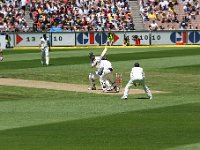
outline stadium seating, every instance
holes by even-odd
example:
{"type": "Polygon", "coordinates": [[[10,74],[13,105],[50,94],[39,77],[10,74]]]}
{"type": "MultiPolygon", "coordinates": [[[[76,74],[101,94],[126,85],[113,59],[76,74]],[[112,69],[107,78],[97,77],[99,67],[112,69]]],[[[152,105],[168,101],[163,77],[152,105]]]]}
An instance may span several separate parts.
{"type": "MultiPolygon", "coordinates": [[[[76,31],[96,31],[107,30],[109,29],[118,31],[123,30],[135,30],[134,18],[133,18],[132,12],[136,12],[131,10],[128,0],[90,0],[92,1],[84,0],[20,0],[2,0],[0,3],[0,31],[17,31],[21,32],[34,31],[48,31],[52,29],[60,29],[67,32],[76,31]]],[[[198,0],[137,0],[140,9],[140,13],[145,29],[149,30],[190,29],[200,29],[200,1],[198,0]]]]}
{"type": "Polygon", "coordinates": [[[24,16],[25,16],[25,4],[26,4],[24,0],[21,0],[21,2],[14,0],[2,0],[0,3],[0,31],[27,31],[29,30],[29,26],[28,28],[26,20],[24,16]]]}
{"type": "Polygon", "coordinates": [[[37,31],[43,31],[50,30],[50,28],[60,28],[64,31],[93,31],[106,30],[109,28],[113,30],[134,30],[134,24],[132,18],[130,9],[127,1],[123,0],[119,0],[113,1],[109,0],[97,1],[80,0],[72,1],[66,1],[60,0],[56,1],[50,0],[43,3],[37,1],[30,4],[30,16],[34,22],[33,29],[37,31]]]}
{"type": "Polygon", "coordinates": [[[165,30],[184,29],[198,29],[200,28],[199,24],[200,22],[199,17],[200,2],[197,0],[158,0],[138,0],[138,3],[140,7],[140,13],[144,23],[145,28],[149,30],[165,30]],[[157,24],[157,28],[152,28],[151,25],[153,21],[157,24]]]}

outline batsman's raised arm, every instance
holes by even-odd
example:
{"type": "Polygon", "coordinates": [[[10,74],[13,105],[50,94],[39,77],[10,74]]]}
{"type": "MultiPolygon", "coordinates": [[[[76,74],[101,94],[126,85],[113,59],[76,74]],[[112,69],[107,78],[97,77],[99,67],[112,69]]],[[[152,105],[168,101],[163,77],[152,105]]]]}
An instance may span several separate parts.
{"type": "Polygon", "coordinates": [[[91,66],[92,68],[96,66],[97,64],[97,60],[94,60],[91,64],[91,66]]]}
{"type": "Polygon", "coordinates": [[[101,60],[103,58],[107,51],[108,50],[106,46],[105,47],[100,56],[101,60]]]}

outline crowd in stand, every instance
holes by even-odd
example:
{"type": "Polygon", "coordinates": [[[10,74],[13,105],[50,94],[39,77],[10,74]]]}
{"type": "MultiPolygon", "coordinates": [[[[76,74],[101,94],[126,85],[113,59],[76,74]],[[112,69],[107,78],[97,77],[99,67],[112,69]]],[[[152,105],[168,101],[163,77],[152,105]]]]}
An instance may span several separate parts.
{"type": "Polygon", "coordinates": [[[65,31],[90,31],[109,30],[107,29],[116,30],[134,30],[134,25],[132,17],[130,8],[126,0],[119,0],[114,1],[110,0],[90,0],[92,1],[86,0],[66,1],[60,0],[50,0],[42,4],[42,1],[36,2],[32,2],[30,6],[31,13],[31,17],[34,21],[34,30],[48,30],[53,27],[60,28],[65,31]]]}
{"type": "Polygon", "coordinates": [[[166,30],[171,29],[169,30],[180,29],[199,29],[200,27],[199,25],[194,26],[192,23],[200,13],[200,1],[198,0],[141,0],[139,1],[140,9],[140,13],[143,19],[144,23],[144,24],[148,25],[149,30],[166,30]],[[184,10],[183,14],[179,14],[179,6],[183,6],[183,8],[180,8],[184,10]]]}
{"type": "Polygon", "coordinates": [[[25,15],[25,10],[26,0],[19,0],[21,1],[15,0],[4,0],[0,1],[0,30],[3,31],[25,31],[29,30],[29,26],[28,28],[27,23],[24,17],[25,15]]]}
{"type": "MultiPolygon", "coordinates": [[[[0,3],[0,31],[31,31],[48,31],[54,28],[60,29],[63,31],[101,31],[110,29],[117,31],[131,30],[135,30],[135,26],[133,20],[128,0],[2,0],[0,3]],[[28,26],[25,15],[25,12],[29,12],[30,18],[34,24],[29,26],[28,26]]],[[[146,24],[149,30],[178,29],[199,29],[200,27],[199,25],[194,26],[192,23],[200,13],[200,0],[138,0],[140,8],[140,13],[143,19],[144,24],[146,24]],[[180,16],[175,8],[180,4],[182,4],[184,12],[184,16],[180,16]]]]}
{"type": "Polygon", "coordinates": [[[34,31],[47,31],[53,28],[59,28],[63,31],[94,31],[107,30],[109,29],[114,30],[134,30],[134,23],[132,18],[131,11],[127,0],[123,0],[69,0],[4,0],[0,2],[0,30],[7,31],[28,31],[30,27],[34,31]],[[28,26],[25,16],[25,11],[29,12],[33,25],[29,27],[28,26]]]}

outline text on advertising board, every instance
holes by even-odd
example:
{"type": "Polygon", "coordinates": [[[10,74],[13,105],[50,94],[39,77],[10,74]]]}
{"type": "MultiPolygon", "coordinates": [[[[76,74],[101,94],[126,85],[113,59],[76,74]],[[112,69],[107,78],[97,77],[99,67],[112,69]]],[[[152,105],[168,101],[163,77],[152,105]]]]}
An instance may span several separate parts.
{"type": "MultiPolygon", "coordinates": [[[[100,33],[79,33],[77,36],[77,40],[79,44],[94,44],[96,43],[101,44],[105,44],[107,40],[107,34],[104,32],[100,33]]],[[[116,42],[119,38],[115,33],[114,36],[114,42],[116,42]]]]}
{"type": "Polygon", "coordinates": [[[200,33],[197,31],[187,32],[183,32],[179,31],[181,32],[173,32],[170,37],[171,41],[174,43],[181,41],[185,42],[183,43],[188,43],[189,41],[194,44],[199,42],[200,40],[200,33]]]}

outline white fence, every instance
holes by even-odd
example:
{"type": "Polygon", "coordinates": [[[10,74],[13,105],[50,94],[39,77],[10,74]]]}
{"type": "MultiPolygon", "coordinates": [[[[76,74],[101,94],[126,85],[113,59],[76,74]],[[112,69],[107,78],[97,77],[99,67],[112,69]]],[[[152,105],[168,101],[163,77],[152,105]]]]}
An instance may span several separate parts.
{"type": "MultiPolygon", "coordinates": [[[[135,42],[132,37],[137,34],[141,40],[141,45],[163,45],[161,44],[168,45],[174,45],[178,42],[182,41],[186,44],[200,44],[200,30],[175,30],[173,31],[156,31],[152,32],[146,31],[129,31],[125,32],[117,31],[113,31],[114,35],[114,45],[123,45],[124,37],[124,35],[129,36],[130,41],[131,45],[135,45],[135,42]]],[[[102,45],[106,45],[107,37],[107,32],[53,32],[49,33],[45,33],[48,35],[51,42],[51,46],[81,46],[102,45]]],[[[40,36],[41,38],[44,33],[9,33],[9,34],[11,38],[11,46],[15,47],[30,46],[38,46],[40,41],[40,36]]]]}

